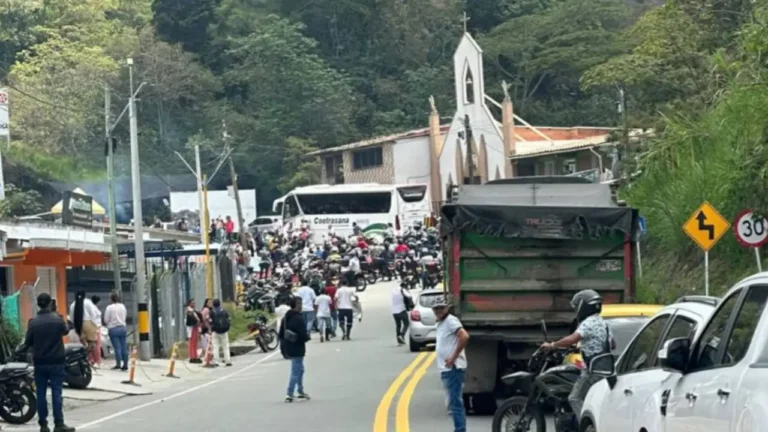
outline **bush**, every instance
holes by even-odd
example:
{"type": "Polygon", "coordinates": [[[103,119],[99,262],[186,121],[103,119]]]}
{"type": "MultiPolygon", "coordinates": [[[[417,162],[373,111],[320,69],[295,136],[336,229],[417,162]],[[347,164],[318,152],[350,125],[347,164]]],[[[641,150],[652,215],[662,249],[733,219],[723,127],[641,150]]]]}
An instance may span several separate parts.
{"type": "MultiPolygon", "coordinates": [[[[645,275],[638,283],[638,301],[668,302],[683,294],[704,292],[704,254],[682,230],[682,225],[702,202],[708,201],[727,219],[732,220],[741,209],[752,208],[764,215],[768,209],[768,198],[765,193],[768,185],[768,148],[768,88],[736,83],[701,117],[668,119],[666,128],[650,146],[650,151],[640,159],[641,177],[624,191],[627,201],[646,217],[648,225],[648,237],[645,241],[643,254],[645,275]]],[[[720,295],[741,278],[756,271],[753,251],[742,248],[729,231],[710,252],[710,293],[720,295]]]]}

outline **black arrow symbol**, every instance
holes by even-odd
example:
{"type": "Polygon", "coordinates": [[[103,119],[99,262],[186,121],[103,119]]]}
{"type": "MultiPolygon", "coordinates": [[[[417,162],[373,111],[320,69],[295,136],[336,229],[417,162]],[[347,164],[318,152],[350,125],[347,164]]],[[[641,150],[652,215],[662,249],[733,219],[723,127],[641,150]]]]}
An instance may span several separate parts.
{"type": "Polygon", "coordinates": [[[716,226],[708,224],[704,224],[707,218],[703,211],[700,211],[696,217],[698,221],[698,229],[704,231],[704,230],[708,231],[709,236],[709,240],[714,240],[715,234],[714,230],[716,226]]]}

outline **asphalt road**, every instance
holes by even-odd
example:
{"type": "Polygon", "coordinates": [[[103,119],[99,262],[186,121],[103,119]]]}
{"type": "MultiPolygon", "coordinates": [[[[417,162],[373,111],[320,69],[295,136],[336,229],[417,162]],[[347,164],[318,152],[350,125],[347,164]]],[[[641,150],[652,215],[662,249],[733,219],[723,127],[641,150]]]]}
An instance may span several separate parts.
{"type": "MultiPolygon", "coordinates": [[[[65,415],[67,423],[81,430],[94,430],[114,432],[163,432],[174,430],[222,432],[226,431],[259,430],[274,432],[294,432],[298,430],[311,430],[315,432],[439,432],[452,431],[452,422],[445,409],[443,392],[439,380],[432,352],[410,353],[406,347],[397,347],[394,331],[394,324],[390,311],[390,293],[393,283],[380,283],[370,287],[361,297],[364,311],[363,321],[354,325],[351,341],[334,340],[320,344],[316,337],[307,347],[305,389],[313,398],[309,402],[284,403],[290,364],[276,352],[268,354],[254,353],[235,358],[233,368],[219,368],[213,374],[183,380],[167,391],[147,396],[130,397],[68,411],[65,415]]],[[[489,431],[491,419],[487,417],[472,417],[469,422],[469,431],[489,431]]],[[[17,430],[36,430],[31,424],[17,430]]]]}

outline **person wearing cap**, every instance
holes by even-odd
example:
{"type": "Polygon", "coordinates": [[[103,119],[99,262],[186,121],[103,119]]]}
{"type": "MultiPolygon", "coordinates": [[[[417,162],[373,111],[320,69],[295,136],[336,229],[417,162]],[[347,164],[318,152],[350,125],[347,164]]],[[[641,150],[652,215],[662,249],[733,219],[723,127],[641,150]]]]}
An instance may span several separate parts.
{"type": "Polygon", "coordinates": [[[51,388],[54,423],[54,432],[74,432],[75,428],[67,426],[64,422],[62,393],[65,376],[65,348],[62,338],[69,333],[69,328],[62,316],[57,313],[52,307],[52,297],[46,293],[42,293],[36,298],[39,309],[38,315],[29,322],[24,342],[20,350],[31,349],[33,354],[34,374],[37,400],[38,422],[40,426],[40,432],[50,432],[47,422],[48,418],[47,389],[51,388]]]}
{"type": "Polygon", "coordinates": [[[450,312],[450,299],[443,295],[432,307],[438,322],[436,330],[436,355],[437,367],[440,372],[441,380],[449,398],[449,408],[454,424],[454,432],[466,432],[466,418],[462,395],[467,361],[465,350],[469,340],[469,335],[458,318],[450,312]]]}

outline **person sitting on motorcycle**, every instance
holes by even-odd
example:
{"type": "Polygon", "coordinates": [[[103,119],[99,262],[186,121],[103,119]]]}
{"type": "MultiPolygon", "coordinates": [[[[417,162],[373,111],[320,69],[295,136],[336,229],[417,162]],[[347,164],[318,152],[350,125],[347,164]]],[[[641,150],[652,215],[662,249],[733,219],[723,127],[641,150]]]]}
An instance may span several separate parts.
{"type": "Polygon", "coordinates": [[[401,238],[398,238],[397,243],[397,245],[394,250],[395,254],[406,254],[410,251],[408,247],[401,238]]]}
{"type": "Polygon", "coordinates": [[[360,249],[368,249],[368,244],[365,239],[364,237],[360,236],[357,238],[357,242],[356,247],[360,249]]]}
{"type": "Polygon", "coordinates": [[[585,366],[579,378],[574,385],[568,399],[575,416],[580,416],[584,400],[591,386],[598,382],[602,377],[589,374],[589,365],[596,356],[609,353],[615,348],[616,344],[609,327],[600,315],[603,301],[600,295],[595,290],[582,290],[574,295],[570,303],[572,308],[576,311],[577,318],[579,322],[578,328],[572,334],[554,342],[541,344],[543,349],[569,348],[576,345],[580,342],[581,353],[585,366]]]}
{"type": "Polygon", "coordinates": [[[292,280],[294,273],[289,263],[285,262],[283,265],[283,270],[281,274],[284,281],[288,281],[292,280]]]}
{"type": "Polygon", "coordinates": [[[352,224],[353,235],[358,236],[361,234],[362,230],[357,224],[358,223],[354,222],[352,224]]]}
{"type": "Polygon", "coordinates": [[[327,261],[332,262],[336,262],[341,260],[341,256],[339,253],[339,248],[335,246],[331,248],[328,256],[327,261]]]}
{"type": "Polygon", "coordinates": [[[394,238],[394,229],[392,223],[388,223],[387,225],[387,229],[385,231],[385,238],[394,238]]]}

